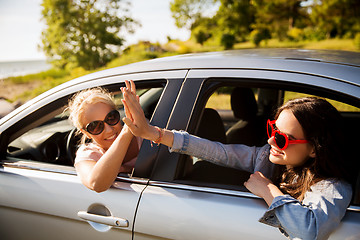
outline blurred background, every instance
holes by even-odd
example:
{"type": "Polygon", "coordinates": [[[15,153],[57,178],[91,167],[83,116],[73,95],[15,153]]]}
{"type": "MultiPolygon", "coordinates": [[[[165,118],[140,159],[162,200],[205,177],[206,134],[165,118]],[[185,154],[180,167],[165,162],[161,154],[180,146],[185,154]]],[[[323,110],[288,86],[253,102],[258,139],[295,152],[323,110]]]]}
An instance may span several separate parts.
{"type": "Polygon", "coordinates": [[[1,109],[15,108],[28,100],[57,85],[91,72],[144,60],[185,53],[252,48],[278,48],[332,49],[348,51],[360,51],[360,1],[356,0],[234,0],[57,0],[0,0],[0,97],[1,109]]]}

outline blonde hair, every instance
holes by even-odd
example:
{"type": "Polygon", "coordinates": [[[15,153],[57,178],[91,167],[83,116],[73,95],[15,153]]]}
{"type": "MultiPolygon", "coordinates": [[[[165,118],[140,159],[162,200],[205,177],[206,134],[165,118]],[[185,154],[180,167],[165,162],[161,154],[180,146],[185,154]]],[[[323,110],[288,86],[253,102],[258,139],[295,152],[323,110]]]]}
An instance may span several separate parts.
{"type": "MultiPolygon", "coordinates": [[[[88,105],[99,103],[104,103],[110,105],[114,109],[116,109],[116,106],[114,102],[113,95],[105,89],[100,87],[88,89],[79,92],[74,95],[69,101],[67,110],[69,110],[69,119],[72,123],[77,129],[79,134],[82,132],[79,130],[84,128],[82,120],[83,115],[85,110],[88,105]]],[[[84,135],[81,142],[84,143],[87,137],[84,135]]]]}

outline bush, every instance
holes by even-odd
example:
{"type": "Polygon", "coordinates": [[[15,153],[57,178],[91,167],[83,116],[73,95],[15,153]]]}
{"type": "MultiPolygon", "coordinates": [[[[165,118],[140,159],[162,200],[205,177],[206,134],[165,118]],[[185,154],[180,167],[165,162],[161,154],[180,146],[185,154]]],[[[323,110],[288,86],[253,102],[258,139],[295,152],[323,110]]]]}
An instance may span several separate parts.
{"type": "Polygon", "coordinates": [[[304,29],[303,32],[304,39],[308,40],[312,40],[319,41],[323,40],[327,38],[326,36],[326,32],[320,29],[309,27],[308,27],[304,29]]]}
{"type": "Polygon", "coordinates": [[[203,43],[209,39],[212,35],[211,33],[205,33],[204,31],[200,30],[198,32],[194,34],[197,44],[198,43],[202,45],[203,45],[203,43]]]}
{"type": "Polygon", "coordinates": [[[223,34],[221,38],[221,46],[223,46],[226,50],[231,49],[232,49],[236,41],[235,36],[231,34],[223,34]]]}
{"type": "Polygon", "coordinates": [[[360,49],[360,33],[357,33],[355,36],[354,40],[355,46],[359,51],[360,49]]]}
{"type": "Polygon", "coordinates": [[[303,30],[298,28],[291,28],[287,33],[287,35],[289,39],[289,40],[294,41],[299,41],[303,39],[303,30]]]}
{"type": "Polygon", "coordinates": [[[261,42],[262,41],[260,31],[256,29],[254,30],[250,33],[250,38],[252,43],[254,43],[256,47],[259,47],[261,42]]]}
{"type": "Polygon", "coordinates": [[[271,38],[270,33],[268,29],[254,29],[250,34],[250,41],[254,43],[256,47],[259,47],[262,40],[266,40],[271,38]]]}

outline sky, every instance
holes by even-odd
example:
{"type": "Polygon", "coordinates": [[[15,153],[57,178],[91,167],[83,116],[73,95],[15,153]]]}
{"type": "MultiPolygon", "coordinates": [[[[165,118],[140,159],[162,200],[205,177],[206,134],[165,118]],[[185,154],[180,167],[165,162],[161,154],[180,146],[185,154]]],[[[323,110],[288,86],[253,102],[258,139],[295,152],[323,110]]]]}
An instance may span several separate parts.
{"type": "MultiPolygon", "coordinates": [[[[41,41],[41,33],[45,26],[41,19],[41,4],[42,0],[0,0],[0,62],[9,61],[36,60],[45,59],[45,55],[37,48],[41,41]]],[[[172,39],[187,40],[190,36],[190,32],[184,29],[180,29],[175,26],[175,20],[172,18],[169,5],[171,0],[130,0],[131,4],[130,12],[132,17],[140,22],[142,26],[135,29],[135,34],[125,36],[126,45],[130,45],[136,43],[141,40],[146,40],[154,42],[166,43],[169,35],[172,39]]]]}

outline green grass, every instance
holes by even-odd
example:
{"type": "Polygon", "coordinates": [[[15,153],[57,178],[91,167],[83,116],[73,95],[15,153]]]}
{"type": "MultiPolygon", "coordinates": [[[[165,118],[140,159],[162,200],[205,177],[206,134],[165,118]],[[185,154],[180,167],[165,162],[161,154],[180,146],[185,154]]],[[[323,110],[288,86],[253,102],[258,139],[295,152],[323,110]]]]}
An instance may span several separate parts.
{"type": "MultiPolygon", "coordinates": [[[[340,102],[330,99],[325,99],[328,101],[339,111],[342,112],[360,112],[360,109],[356,107],[340,102]]],[[[284,102],[285,102],[291,99],[299,98],[301,97],[314,96],[312,95],[306,94],[294,92],[291,92],[287,91],[286,93],[285,91],[284,102]]]]}
{"type": "Polygon", "coordinates": [[[206,108],[220,109],[229,110],[231,109],[230,100],[230,94],[220,94],[214,93],[209,99],[206,105],[206,108]]]}
{"type": "MultiPolygon", "coordinates": [[[[215,92],[211,96],[208,101],[206,105],[207,108],[220,109],[230,110],[231,109],[230,100],[230,94],[219,94],[215,92]]],[[[360,112],[360,108],[359,108],[343,103],[331,99],[327,99],[338,111],[343,112],[360,112]]],[[[286,91],[285,94],[284,98],[284,102],[289,101],[287,100],[298,98],[310,96],[314,96],[312,95],[294,92],[286,91]]]]}

